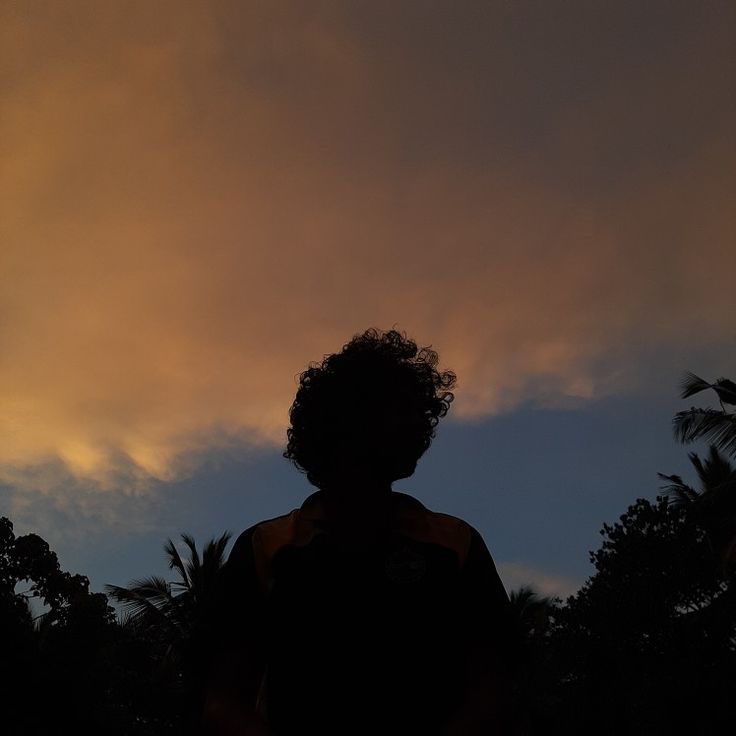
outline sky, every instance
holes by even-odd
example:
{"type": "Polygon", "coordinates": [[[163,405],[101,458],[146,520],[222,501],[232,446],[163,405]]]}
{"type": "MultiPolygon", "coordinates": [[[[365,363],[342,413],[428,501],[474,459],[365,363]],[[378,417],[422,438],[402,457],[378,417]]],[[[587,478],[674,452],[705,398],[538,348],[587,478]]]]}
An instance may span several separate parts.
{"type": "Polygon", "coordinates": [[[489,2],[95,2],[0,3],[0,513],[13,519],[17,533],[38,532],[56,549],[64,568],[89,575],[94,589],[165,570],[162,543],[186,530],[202,541],[288,511],[314,490],[281,456],[298,373],[368,327],[397,328],[440,353],[441,366],[458,373],[457,399],[413,478],[395,484],[433,509],[462,516],[483,534],[508,589],[529,582],[548,594],[569,595],[592,572],[587,553],[598,546],[601,523],[614,521],[636,497],[656,497],[659,472],[688,474],[687,449],[674,444],[670,425],[683,372],[734,377],[736,289],[736,7],[730,2],[493,1],[489,2]]]}

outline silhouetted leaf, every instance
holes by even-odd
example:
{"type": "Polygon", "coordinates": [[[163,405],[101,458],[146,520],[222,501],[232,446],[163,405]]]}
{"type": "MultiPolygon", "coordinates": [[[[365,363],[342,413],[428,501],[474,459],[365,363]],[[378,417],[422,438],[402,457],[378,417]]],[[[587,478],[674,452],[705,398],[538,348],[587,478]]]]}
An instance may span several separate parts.
{"type": "Polygon", "coordinates": [[[694,407],[688,410],[678,412],[673,419],[673,429],[675,437],[680,442],[687,443],[697,440],[705,440],[730,456],[736,455],[736,416],[710,408],[704,409],[694,407]]]}
{"type": "Polygon", "coordinates": [[[695,394],[713,387],[710,383],[699,377],[693,373],[688,371],[685,375],[680,384],[681,391],[680,398],[688,398],[695,394]]]}

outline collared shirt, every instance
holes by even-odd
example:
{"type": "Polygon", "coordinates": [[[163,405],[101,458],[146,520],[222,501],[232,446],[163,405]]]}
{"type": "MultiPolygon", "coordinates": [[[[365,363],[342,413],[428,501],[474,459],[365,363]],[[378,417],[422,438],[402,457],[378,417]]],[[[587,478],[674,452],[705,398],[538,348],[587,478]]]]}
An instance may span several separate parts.
{"type": "Polygon", "coordinates": [[[339,734],[436,734],[460,704],[468,675],[468,664],[476,652],[493,661],[492,667],[504,669],[513,632],[508,598],[484,542],[476,530],[459,518],[430,511],[410,495],[392,492],[389,536],[382,543],[361,548],[341,545],[331,531],[324,511],[323,492],[316,492],[291,513],[254,525],[239,536],[222,571],[219,588],[216,638],[222,648],[247,652],[263,675],[257,705],[274,734],[312,733],[339,734]]]}

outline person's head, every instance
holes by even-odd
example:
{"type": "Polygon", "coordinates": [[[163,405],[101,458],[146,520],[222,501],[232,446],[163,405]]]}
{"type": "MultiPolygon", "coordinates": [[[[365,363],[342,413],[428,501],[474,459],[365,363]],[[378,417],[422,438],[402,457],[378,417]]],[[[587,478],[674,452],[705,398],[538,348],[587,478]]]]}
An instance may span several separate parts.
{"type": "Polygon", "coordinates": [[[370,329],[356,336],[337,353],[325,357],[321,363],[314,363],[300,375],[300,384],[290,411],[291,425],[287,432],[288,443],[284,456],[305,472],[312,485],[322,488],[357,477],[385,484],[412,474],[420,457],[430,446],[438,422],[448,411],[456,378],[454,372],[437,370],[438,355],[428,347],[418,348],[415,342],[395,330],[383,331],[370,329]]]}

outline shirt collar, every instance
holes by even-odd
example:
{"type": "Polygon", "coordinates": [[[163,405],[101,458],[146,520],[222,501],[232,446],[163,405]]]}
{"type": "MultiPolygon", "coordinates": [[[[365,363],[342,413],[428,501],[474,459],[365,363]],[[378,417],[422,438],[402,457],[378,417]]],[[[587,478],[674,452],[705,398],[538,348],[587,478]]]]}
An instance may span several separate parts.
{"type": "MultiPolygon", "coordinates": [[[[410,495],[395,491],[391,491],[391,507],[393,516],[397,526],[402,526],[401,522],[419,517],[428,512],[426,508],[420,501],[410,495]]],[[[312,526],[315,530],[326,531],[326,516],[324,506],[324,492],[316,491],[306,498],[300,507],[298,516],[301,522],[312,526]]]]}

